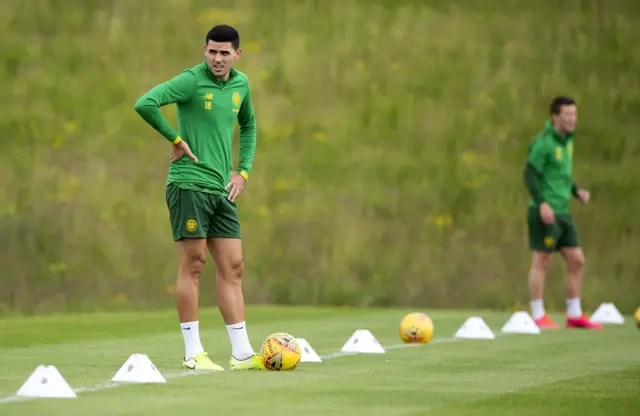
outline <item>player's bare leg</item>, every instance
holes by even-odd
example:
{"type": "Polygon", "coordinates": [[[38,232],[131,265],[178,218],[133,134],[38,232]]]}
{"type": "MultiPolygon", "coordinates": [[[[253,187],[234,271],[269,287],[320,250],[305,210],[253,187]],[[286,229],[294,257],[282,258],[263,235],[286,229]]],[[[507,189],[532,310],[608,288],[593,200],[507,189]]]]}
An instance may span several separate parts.
{"type": "Polygon", "coordinates": [[[224,320],[227,325],[238,323],[244,321],[244,303],[242,287],[242,279],[244,268],[242,249],[242,240],[234,238],[209,238],[207,244],[216,264],[216,280],[217,300],[220,311],[224,320]]]}
{"type": "Polygon", "coordinates": [[[559,328],[548,316],[545,311],[543,298],[545,281],[547,272],[553,260],[553,252],[534,251],[532,254],[531,266],[529,271],[528,282],[529,294],[533,319],[540,328],[551,329],[559,328]]]}
{"type": "Polygon", "coordinates": [[[238,238],[211,238],[206,242],[215,262],[217,270],[216,275],[216,285],[218,306],[226,325],[232,348],[231,369],[243,369],[264,368],[249,341],[245,319],[245,309],[242,285],[242,280],[244,269],[242,250],[242,240],[238,238]]]}
{"type": "Polygon", "coordinates": [[[190,369],[221,370],[223,368],[212,363],[205,352],[200,340],[198,315],[199,297],[199,283],[206,261],[206,239],[182,239],[176,243],[178,249],[180,261],[178,276],[176,282],[176,307],[185,344],[184,366],[190,369]]]}
{"type": "Polygon", "coordinates": [[[578,327],[596,329],[601,328],[601,325],[590,321],[582,312],[580,299],[583,269],[585,261],[584,255],[582,249],[578,247],[572,247],[568,248],[563,248],[561,252],[566,265],[565,285],[565,289],[567,300],[567,327],[578,327]]]}
{"type": "MultiPolygon", "coordinates": [[[[561,250],[566,265],[565,288],[567,299],[572,299],[579,298],[581,293],[582,273],[585,261],[583,253],[580,248],[565,248],[561,250]]],[[[577,316],[581,316],[581,310],[577,309],[577,316]]]]}
{"type": "Polygon", "coordinates": [[[184,323],[198,320],[199,281],[206,262],[206,239],[183,239],[175,243],[179,253],[180,264],[176,284],[176,305],[179,318],[181,323],[184,323]]]}

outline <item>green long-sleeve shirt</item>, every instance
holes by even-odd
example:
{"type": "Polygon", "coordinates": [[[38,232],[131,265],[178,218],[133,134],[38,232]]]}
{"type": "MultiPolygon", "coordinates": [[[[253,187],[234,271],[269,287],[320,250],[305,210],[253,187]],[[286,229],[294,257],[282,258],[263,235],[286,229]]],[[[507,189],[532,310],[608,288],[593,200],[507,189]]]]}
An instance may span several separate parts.
{"type": "Polygon", "coordinates": [[[527,162],[524,172],[524,182],[531,196],[530,206],[536,206],[546,201],[557,214],[569,213],[569,202],[572,195],[576,196],[578,187],[572,180],[573,144],[574,133],[562,137],[552,126],[548,121],[542,130],[538,133],[529,146],[527,162]]]}
{"type": "Polygon", "coordinates": [[[168,140],[173,142],[178,136],[187,143],[199,162],[194,162],[186,156],[170,165],[167,177],[167,184],[173,183],[180,187],[223,195],[229,192],[224,189],[229,180],[232,169],[232,146],[235,123],[239,122],[239,160],[237,172],[251,173],[256,145],[256,134],[257,130],[248,77],[242,72],[232,69],[228,81],[220,81],[215,78],[205,62],[184,71],[175,77],[154,87],[139,98],[135,104],[135,110],[143,119],[168,140]],[[173,103],[177,105],[178,132],[167,122],[160,111],[160,107],[173,103]]]}

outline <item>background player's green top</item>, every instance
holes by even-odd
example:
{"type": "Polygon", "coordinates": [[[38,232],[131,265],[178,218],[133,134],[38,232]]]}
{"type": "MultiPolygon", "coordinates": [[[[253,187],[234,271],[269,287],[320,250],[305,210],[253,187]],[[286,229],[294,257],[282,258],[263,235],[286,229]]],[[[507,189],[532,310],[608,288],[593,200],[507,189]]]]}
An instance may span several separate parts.
{"type": "Polygon", "coordinates": [[[196,163],[186,156],[170,165],[166,184],[173,183],[182,188],[198,190],[223,195],[227,193],[224,188],[229,181],[232,168],[232,143],[236,120],[240,125],[239,140],[239,161],[237,171],[249,174],[251,170],[256,146],[256,124],[248,79],[242,72],[231,69],[228,81],[220,81],[215,78],[205,62],[184,71],[175,77],[151,89],[136,101],[135,108],[142,118],[172,143],[178,136],[187,143],[198,159],[196,163]],[[178,132],[167,122],[160,111],[160,106],[177,103],[178,132]]]}
{"type": "Polygon", "coordinates": [[[556,214],[569,213],[569,204],[572,194],[575,194],[576,187],[572,179],[573,141],[574,134],[562,135],[554,129],[549,120],[543,128],[535,137],[529,146],[528,153],[527,167],[525,175],[525,181],[529,190],[532,195],[531,206],[537,206],[542,202],[547,202],[556,214]]]}

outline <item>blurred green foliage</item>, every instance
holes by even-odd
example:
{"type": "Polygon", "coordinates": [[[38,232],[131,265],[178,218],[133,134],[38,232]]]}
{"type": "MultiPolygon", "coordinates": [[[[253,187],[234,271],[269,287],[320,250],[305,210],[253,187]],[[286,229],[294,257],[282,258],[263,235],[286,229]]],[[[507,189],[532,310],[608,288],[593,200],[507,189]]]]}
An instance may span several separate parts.
{"type": "MultiPolygon", "coordinates": [[[[527,305],[526,279],[529,263],[525,225],[526,194],[520,178],[529,140],[544,124],[550,99],[555,94],[572,94],[580,103],[574,174],[578,183],[592,191],[592,205],[572,205],[587,257],[584,303],[588,309],[612,300],[626,313],[636,307],[640,266],[640,205],[639,76],[640,3],[633,1],[523,1],[241,0],[210,3],[187,0],[4,0],[0,6],[0,127],[4,134],[0,165],[0,313],[36,313],[172,306],[177,261],[164,200],[164,183],[171,146],[132,111],[135,100],[148,89],[201,61],[206,31],[214,24],[229,23],[239,28],[245,53],[236,67],[250,75],[259,127],[255,168],[240,202],[246,265],[245,289],[248,302],[515,308],[527,305]]],[[[547,301],[549,308],[563,308],[562,269],[559,257],[548,280],[547,301]]],[[[213,262],[209,259],[202,285],[202,305],[215,303],[213,262]]],[[[163,113],[175,123],[175,107],[166,107],[163,113]]]]}

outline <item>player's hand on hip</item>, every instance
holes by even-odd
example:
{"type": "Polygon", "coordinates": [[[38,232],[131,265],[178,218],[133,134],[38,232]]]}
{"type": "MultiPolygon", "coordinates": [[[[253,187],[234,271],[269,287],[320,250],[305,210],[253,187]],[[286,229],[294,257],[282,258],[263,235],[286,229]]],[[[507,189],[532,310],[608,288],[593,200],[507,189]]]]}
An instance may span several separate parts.
{"type": "Polygon", "coordinates": [[[555,221],[555,215],[549,204],[547,202],[543,202],[540,206],[540,215],[543,222],[543,223],[548,224],[553,224],[555,221]]]}
{"type": "Polygon", "coordinates": [[[240,194],[243,191],[245,183],[246,182],[243,176],[232,170],[230,179],[228,183],[225,187],[225,190],[229,190],[229,193],[227,197],[228,201],[234,202],[235,200],[240,194]]]}
{"type": "Polygon", "coordinates": [[[577,193],[579,198],[582,203],[582,204],[586,204],[589,202],[590,198],[590,193],[589,191],[580,189],[577,193]]]}
{"type": "Polygon", "coordinates": [[[179,143],[172,145],[172,153],[170,158],[170,162],[172,163],[183,158],[185,155],[195,162],[198,161],[197,157],[193,154],[187,143],[182,139],[179,143]]]}

